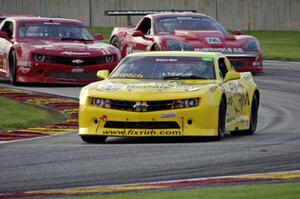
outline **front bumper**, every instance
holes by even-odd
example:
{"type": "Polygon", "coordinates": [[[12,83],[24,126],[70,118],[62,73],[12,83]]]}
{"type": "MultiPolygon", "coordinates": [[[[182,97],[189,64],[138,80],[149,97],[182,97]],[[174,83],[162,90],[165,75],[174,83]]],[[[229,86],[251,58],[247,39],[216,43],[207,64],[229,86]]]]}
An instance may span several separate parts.
{"type": "Polygon", "coordinates": [[[112,62],[108,63],[99,65],[77,66],[64,65],[60,64],[46,63],[34,63],[29,67],[21,66],[17,66],[16,71],[17,82],[36,83],[55,83],[80,84],[87,84],[99,80],[96,74],[98,70],[108,70],[112,71],[118,62],[112,62]]]}
{"type": "Polygon", "coordinates": [[[245,53],[243,54],[225,54],[225,55],[229,60],[231,64],[235,69],[236,71],[241,72],[246,72],[259,73],[263,72],[262,57],[260,53],[245,53]]]}
{"type": "Polygon", "coordinates": [[[101,108],[95,106],[85,105],[81,105],[79,113],[79,135],[99,135],[104,136],[127,137],[174,136],[216,136],[218,133],[218,107],[210,106],[200,106],[192,108],[176,109],[160,111],[144,112],[137,112],[125,111],[101,108]]]}

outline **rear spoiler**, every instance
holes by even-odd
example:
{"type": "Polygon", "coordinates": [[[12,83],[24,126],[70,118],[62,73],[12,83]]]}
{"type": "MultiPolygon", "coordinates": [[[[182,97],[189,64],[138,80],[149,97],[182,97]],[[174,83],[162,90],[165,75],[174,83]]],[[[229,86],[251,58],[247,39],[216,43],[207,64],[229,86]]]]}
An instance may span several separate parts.
{"type": "Polygon", "coordinates": [[[130,16],[142,16],[150,14],[160,13],[171,12],[189,12],[196,13],[196,10],[176,10],[173,9],[169,10],[107,10],[104,12],[105,16],[127,16],[127,24],[128,26],[132,26],[132,24],[130,16]]]}

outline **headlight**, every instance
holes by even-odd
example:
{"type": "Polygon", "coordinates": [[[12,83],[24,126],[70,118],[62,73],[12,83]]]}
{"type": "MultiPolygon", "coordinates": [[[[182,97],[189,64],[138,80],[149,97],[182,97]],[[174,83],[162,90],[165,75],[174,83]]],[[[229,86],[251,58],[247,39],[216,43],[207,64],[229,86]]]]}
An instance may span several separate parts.
{"type": "Polygon", "coordinates": [[[43,62],[45,60],[45,56],[40,54],[35,54],[34,56],[34,60],[38,62],[43,62]]]}
{"type": "Polygon", "coordinates": [[[197,107],[199,103],[199,99],[197,98],[191,98],[193,99],[188,99],[176,100],[175,103],[175,107],[173,108],[188,108],[197,107]]]}
{"type": "Polygon", "coordinates": [[[107,99],[99,98],[92,98],[91,104],[99,107],[107,108],[111,108],[111,101],[107,99]]]}
{"type": "Polygon", "coordinates": [[[106,56],[105,59],[106,63],[113,62],[114,58],[114,56],[112,55],[108,55],[110,56],[106,56]]]}
{"type": "Polygon", "coordinates": [[[189,46],[184,43],[177,40],[167,40],[166,43],[166,48],[169,50],[176,51],[180,51],[184,50],[187,51],[192,51],[193,49],[189,46]]]}
{"type": "Polygon", "coordinates": [[[245,51],[259,51],[260,47],[258,41],[256,40],[251,40],[247,41],[244,45],[243,48],[245,51]]]}

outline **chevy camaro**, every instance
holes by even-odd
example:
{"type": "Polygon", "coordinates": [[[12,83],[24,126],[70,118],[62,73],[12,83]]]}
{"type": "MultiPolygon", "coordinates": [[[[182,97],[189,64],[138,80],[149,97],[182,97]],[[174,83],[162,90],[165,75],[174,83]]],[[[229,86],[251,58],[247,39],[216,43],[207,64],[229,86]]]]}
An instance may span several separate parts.
{"type": "Polygon", "coordinates": [[[99,42],[104,37],[101,35],[95,35],[95,38],[91,35],[80,21],[76,20],[56,18],[28,17],[9,17],[2,22],[0,28],[0,77],[8,78],[13,85],[21,82],[40,83],[57,83],[80,84],[86,84],[91,82],[97,80],[96,74],[99,69],[106,69],[112,71],[120,60],[120,51],[111,45],[99,42]]]}
{"type": "Polygon", "coordinates": [[[132,52],[149,51],[181,51],[179,50],[189,51],[222,52],[230,61],[237,71],[241,72],[248,71],[255,73],[262,72],[262,52],[258,40],[252,36],[242,35],[239,30],[233,31],[233,34],[229,34],[227,30],[213,18],[199,13],[173,13],[164,13],[150,14],[143,17],[135,28],[118,27],[113,30],[110,39],[110,43],[120,49],[122,56],[123,57],[132,52]]]}
{"type": "Polygon", "coordinates": [[[112,73],[108,76],[109,71],[99,71],[97,75],[105,80],[92,83],[82,88],[80,95],[79,126],[79,134],[84,142],[104,142],[108,136],[123,137],[158,136],[207,136],[217,140],[222,139],[225,132],[252,134],[256,131],[260,93],[250,72],[239,73],[234,70],[228,60],[223,54],[214,52],[192,52],[168,51],[166,52],[148,52],[131,54],[122,60],[112,73]]]}

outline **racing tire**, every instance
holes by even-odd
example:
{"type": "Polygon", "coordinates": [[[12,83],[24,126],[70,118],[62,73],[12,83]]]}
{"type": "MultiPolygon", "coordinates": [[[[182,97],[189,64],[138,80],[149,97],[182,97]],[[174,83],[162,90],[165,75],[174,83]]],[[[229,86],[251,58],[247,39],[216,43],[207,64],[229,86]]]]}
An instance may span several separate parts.
{"type": "Polygon", "coordinates": [[[250,120],[250,124],[249,129],[244,131],[244,134],[249,135],[253,135],[255,132],[257,127],[258,115],[258,106],[259,108],[258,100],[256,95],[254,95],[252,100],[251,111],[250,120]]]}
{"type": "Polygon", "coordinates": [[[18,83],[16,80],[17,78],[16,72],[17,60],[15,51],[12,51],[9,57],[9,80],[11,84],[15,86],[19,84],[18,83]]]}
{"type": "Polygon", "coordinates": [[[81,135],[81,138],[84,142],[89,143],[104,143],[107,138],[106,136],[87,136],[81,135]]]}
{"type": "Polygon", "coordinates": [[[156,44],[155,43],[151,49],[151,51],[160,51],[160,47],[156,44]]]}
{"type": "Polygon", "coordinates": [[[213,138],[213,140],[217,141],[221,141],[223,138],[225,134],[225,130],[226,114],[226,103],[224,99],[222,98],[221,102],[220,102],[218,118],[218,135],[213,138]]]}
{"type": "Polygon", "coordinates": [[[245,130],[232,131],[231,134],[232,135],[253,135],[255,132],[257,127],[258,115],[258,110],[259,104],[258,99],[256,95],[254,95],[252,100],[251,111],[250,118],[250,122],[249,129],[245,130]]]}
{"type": "Polygon", "coordinates": [[[118,37],[114,36],[111,40],[110,44],[119,49],[120,51],[121,48],[120,41],[118,37]]]}

